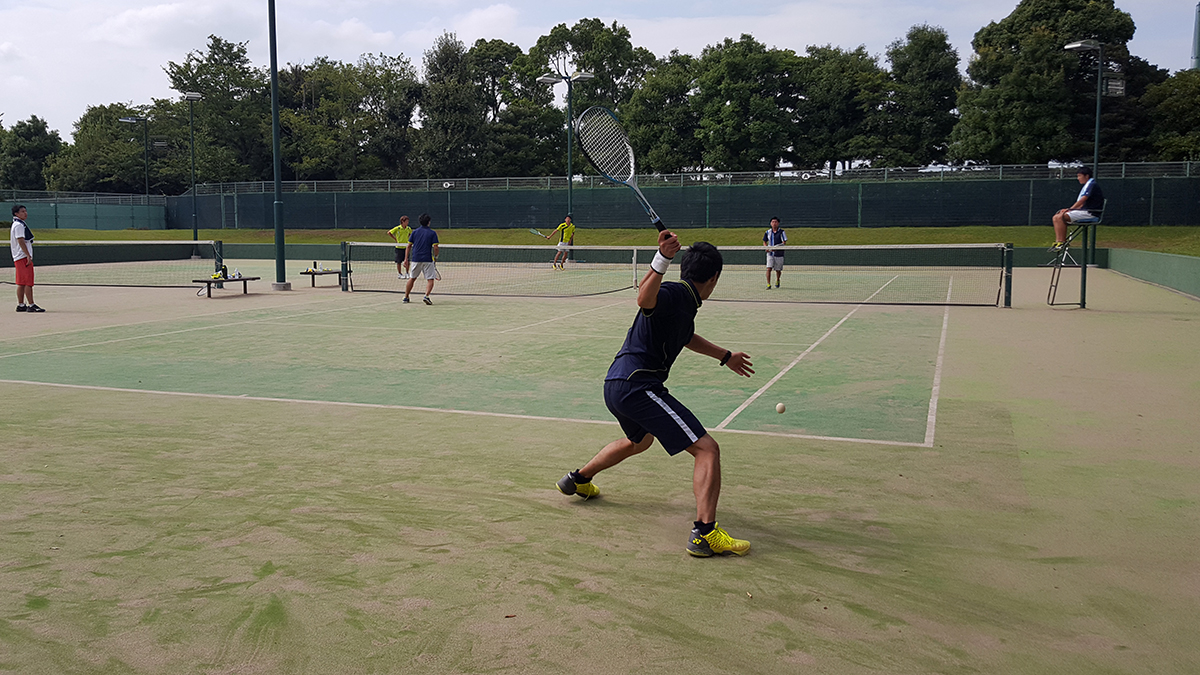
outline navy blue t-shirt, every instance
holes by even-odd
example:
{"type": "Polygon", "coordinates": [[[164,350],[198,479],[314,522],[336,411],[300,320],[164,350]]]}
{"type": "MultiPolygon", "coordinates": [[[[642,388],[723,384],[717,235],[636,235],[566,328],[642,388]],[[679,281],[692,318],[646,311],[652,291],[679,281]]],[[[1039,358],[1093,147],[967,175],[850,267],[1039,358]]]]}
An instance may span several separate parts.
{"type": "Polygon", "coordinates": [[[625,340],[608,371],[606,380],[644,380],[661,382],[667,379],[671,366],[682,350],[692,339],[695,333],[695,317],[702,303],[698,292],[691,282],[662,282],[654,309],[639,309],[625,340]]]}
{"type": "Polygon", "coordinates": [[[411,262],[433,262],[432,246],[438,243],[438,237],[436,232],[427,226],[422,226],[413,230],[409,238],[413,246],[411,262]]]}

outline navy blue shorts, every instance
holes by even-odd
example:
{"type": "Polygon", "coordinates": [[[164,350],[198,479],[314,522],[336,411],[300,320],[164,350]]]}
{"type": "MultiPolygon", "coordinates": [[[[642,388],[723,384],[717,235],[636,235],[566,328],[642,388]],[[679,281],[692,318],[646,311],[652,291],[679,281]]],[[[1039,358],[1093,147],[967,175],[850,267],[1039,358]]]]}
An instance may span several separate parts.
{"type": "Polygon", "coordinates": [[[671,395],[662,383],[643,381],[631,382],[620,380],[607,380],[605,384],[604,393],[605,403],[620,425],[629,440],[635,443],[641,442],[647,433],[656,437],[670,455],[675,455],[689,447],[707,433],[693,413],[671,395]]]}

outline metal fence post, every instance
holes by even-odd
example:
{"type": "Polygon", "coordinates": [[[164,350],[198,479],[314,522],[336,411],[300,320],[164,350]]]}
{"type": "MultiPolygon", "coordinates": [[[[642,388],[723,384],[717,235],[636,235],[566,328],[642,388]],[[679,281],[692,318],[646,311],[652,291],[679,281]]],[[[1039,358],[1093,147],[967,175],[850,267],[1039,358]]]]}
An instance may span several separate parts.
{"type": "Polygon", "coordinates": [[[1014,247],[1012,243],[1006,243],[1002,255],[1003,259],[1004,289],[1004,297],[1003,306],[1006,308],[1011,308],[1012,283],[1012,275],[1014,251],[1014,247]]]}

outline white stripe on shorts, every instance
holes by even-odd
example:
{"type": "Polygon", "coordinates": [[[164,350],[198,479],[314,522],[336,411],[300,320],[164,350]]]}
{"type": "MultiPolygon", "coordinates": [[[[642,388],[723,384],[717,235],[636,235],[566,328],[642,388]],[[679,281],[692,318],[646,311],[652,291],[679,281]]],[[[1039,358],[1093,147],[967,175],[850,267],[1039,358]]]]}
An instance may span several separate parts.
{"type": "Polygon", "coordinates": [[[694,444],[698,439],[694,433],[687,425],[667,403],[650,391],[646,391],[646,394],[675,420],[688,437],[694,444]]]}

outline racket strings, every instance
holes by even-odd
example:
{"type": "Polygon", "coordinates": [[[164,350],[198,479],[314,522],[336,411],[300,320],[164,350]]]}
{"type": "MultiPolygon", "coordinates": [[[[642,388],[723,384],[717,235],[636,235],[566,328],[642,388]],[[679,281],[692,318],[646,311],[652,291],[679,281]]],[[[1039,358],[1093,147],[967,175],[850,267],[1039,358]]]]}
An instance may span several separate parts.
{"type": "Polygon", "coordinates": [[[578,125],[578,136],[580,144],[600,172],[619,182],[630,183],[634,177],[634,158],[633,151],[617,120],[605,111],[587,110],[580,118],[578,125]]]}

